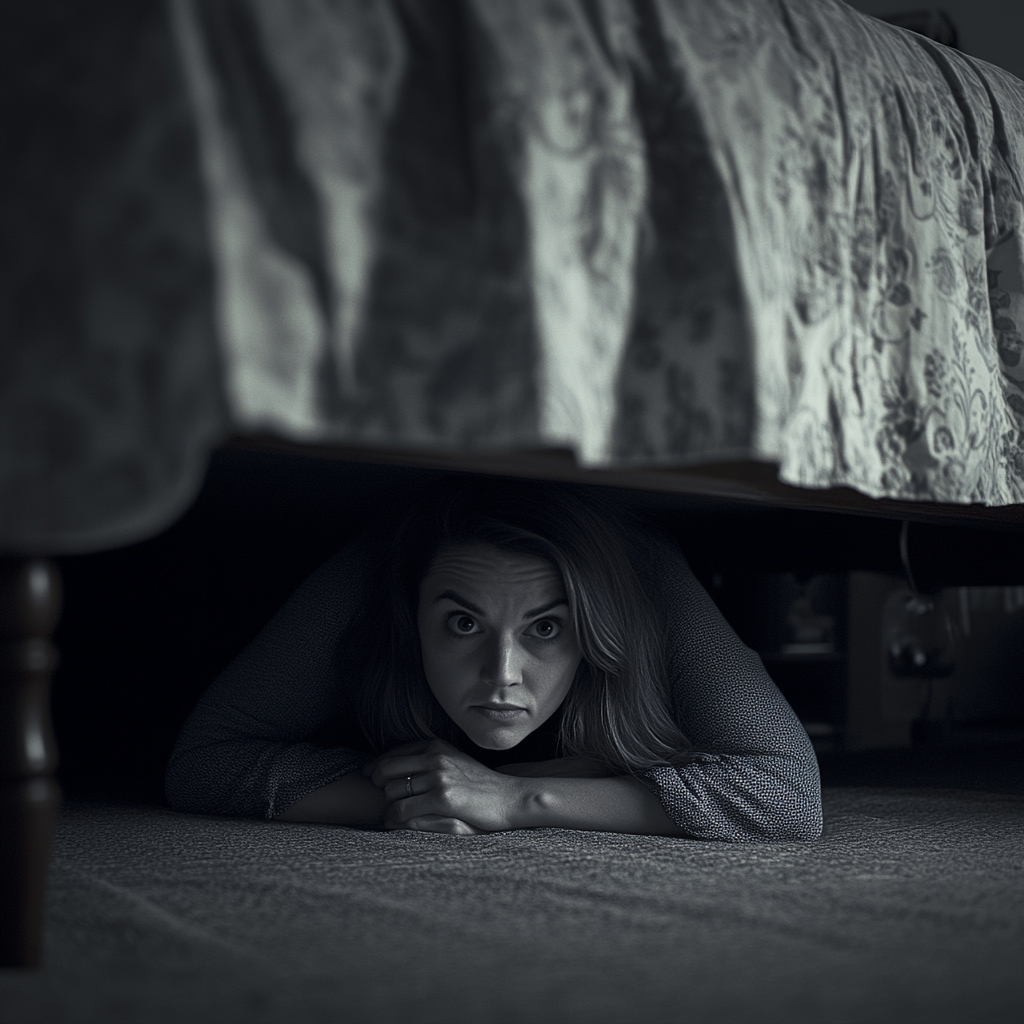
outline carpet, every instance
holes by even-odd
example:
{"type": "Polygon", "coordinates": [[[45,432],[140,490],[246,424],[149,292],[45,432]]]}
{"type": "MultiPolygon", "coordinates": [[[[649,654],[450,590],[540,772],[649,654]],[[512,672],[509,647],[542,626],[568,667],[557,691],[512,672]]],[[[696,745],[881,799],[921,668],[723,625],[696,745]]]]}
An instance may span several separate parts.
{"type": "Polygon", "coordinates": [[[6,1022],[348,1022],[738,1022],[1020,1022],[1024,1004],[1024,798],[964,791],[838,788],[825,790],[826,835],[814,844],[736,845],[561,830],[539,830],[465,838],[190,816],[159,808],[74,801],[65,808],[56,841],[49,904],[46,969],[38,973],[0,971],[0,1018],[6,1022]]]}

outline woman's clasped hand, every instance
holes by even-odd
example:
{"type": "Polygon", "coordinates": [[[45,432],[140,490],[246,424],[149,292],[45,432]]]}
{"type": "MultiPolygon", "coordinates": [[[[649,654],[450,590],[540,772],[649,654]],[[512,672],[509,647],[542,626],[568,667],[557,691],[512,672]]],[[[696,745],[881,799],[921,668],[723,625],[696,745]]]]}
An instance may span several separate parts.
{"type": "Polygon", "coordinates": [[[520,827],[522,795],[518,780],[489,769],[444,741],[434,740],[404,745],[390,750],[362,771],[384,794],[386,804],[381,824],[386,828],[442,832],[455,835],[470,835],[485,831],[502,831],[520,827]]]}

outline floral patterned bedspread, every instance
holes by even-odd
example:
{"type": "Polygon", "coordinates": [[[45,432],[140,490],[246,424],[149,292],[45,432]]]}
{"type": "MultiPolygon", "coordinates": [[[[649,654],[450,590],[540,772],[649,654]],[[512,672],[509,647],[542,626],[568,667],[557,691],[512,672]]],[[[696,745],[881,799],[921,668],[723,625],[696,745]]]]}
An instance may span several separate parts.
{"type": "Polygon", "coordinates": [[[827,0],[481,0],[459,4],[250,0],[174,1],[175,23],[199,121],[219,288],[218,312],[230,407],[237,423],[294,437],[387,445],[478,448],[569,444],[585,464],[673,464],[742,457],[779,461],[783,480],[810,488],[846,484],[874,496],[995,504],[1024,502],[1023,248],[1024,83],[991,66],[827,0]]]}
{"type": "Polygon", "coordinates": [[[269,431],[297,440],[471,451],[570,445],[586,465],[668,465],[750,458],[779,462],[782,479],[811,488],[846,483],[870,495],[986,504],[1024,503],[1024,217],[1024,84],[1000,70],[827,0],[166,0],[52,7],[24,2],[11,6],[0,100],[9,149],[0,190],[0,546],[9,551],[89,551],[151,535],[185,509],[199,488],[209,448],[228,432],[269,431]]]}

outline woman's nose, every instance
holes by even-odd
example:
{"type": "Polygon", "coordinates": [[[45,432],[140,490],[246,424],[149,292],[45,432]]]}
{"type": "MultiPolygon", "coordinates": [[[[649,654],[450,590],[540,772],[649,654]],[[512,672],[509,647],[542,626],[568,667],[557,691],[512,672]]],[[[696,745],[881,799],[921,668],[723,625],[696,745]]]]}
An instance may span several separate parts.
{"type": "Polygon", "coordinates": [[[522,654],[514,636],[498,634],[492,647],[485,670],[489,682],[504,686],[512,686],[521,684],[523,680],[522,654]]]}

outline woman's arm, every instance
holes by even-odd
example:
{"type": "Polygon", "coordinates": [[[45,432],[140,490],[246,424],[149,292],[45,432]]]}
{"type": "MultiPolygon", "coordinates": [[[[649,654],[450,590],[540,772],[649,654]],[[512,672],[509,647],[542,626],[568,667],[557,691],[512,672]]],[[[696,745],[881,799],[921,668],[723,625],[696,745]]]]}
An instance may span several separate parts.
{"type": "Polygon", "coordinates": [[[499,768],[497,772],[530,781],[521,790],[526,815],[534,820],[530,827],[557,827],[642,834],[683,835],[681,830],[669,817],[659,799],[635,778],[615,775],[603,764],[588,758],[565,757],[547,761],[506,765],[499,768]]]}
{"type": "Polygon", "coordinates": [[[517,780],[517,811],[513,818],[513,828],[549,827],[639,834],[681,836],[685,834],[669,817],[659,799],[645,788],[637,779],[629,776],[614,776],[603,778],[542,777],[517,780]]]}
{"type": "Polygon", "coordinates": [[[342,683],[334,661],[339,638],[361,603],[371,568],[372,550],[365,540],[348,546],[315,571],[299,588],[246,649],[228,667],[203,695],[181,732],[166,773],[165,788],[170,805],[178,810],[200,813],[274,817],[314,791],[363,766],[371,757],[351,750],[318,746],[307,741],[343,700],[342,683]]]}
{"type": "Polygon", "coordinates": [[[822,831],[820,781],[815,754],[804,729],[755,654],[743,645],[691,572],[681,552],[671,544],[659,543],[653,551],[647,574],[661,593],[666,611],[666,643],[670,684],[676,718],[699,753],[691,764],[650,769],[639,780],[657,797],[670,818],[685,834],[696,838],[738,841],[817,839],[822,831]]]}
{"type": "Polygon", "coordinates": [[[382,828],[386,803],[383,793],[359,771],[355,771],[312,791],[275,816],[277,820],[326,823],[368,828],[382,828]]]}

